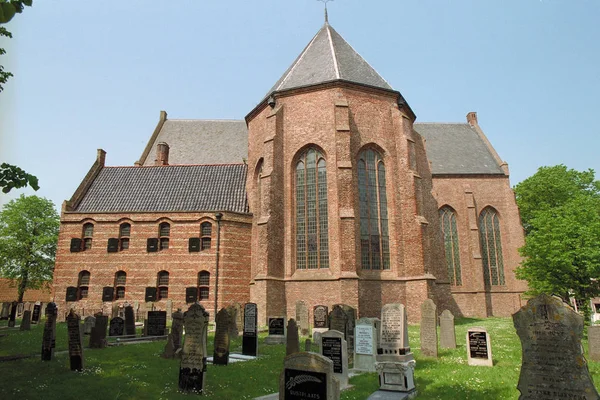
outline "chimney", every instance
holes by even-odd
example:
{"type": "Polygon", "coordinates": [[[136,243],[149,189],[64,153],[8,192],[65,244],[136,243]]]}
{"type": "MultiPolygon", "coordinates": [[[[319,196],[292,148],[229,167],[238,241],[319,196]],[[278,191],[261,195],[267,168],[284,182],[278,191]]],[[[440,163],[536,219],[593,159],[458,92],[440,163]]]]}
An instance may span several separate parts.
{"type": "Polygon", "coordinates": [[[105,163],[105,159],[106,153],[103,149],[97,149],[97,158],[96,162],[97,162],[99,166],[104,167],[105,163]]]}
{"type": "Polygon", "coordinates": [[[476,112],[469,112],[466,117],[467,118],[467,122],[472,126],[476,126],[478,125],[477,114],[476,112]]]}
{"type": "Polygon", "coordinates": [[[157,146],[157,156],[156,160],[155,165],[169,165],[168,161],[169,155],[169,147],[167,143],[163,142],[159,142],[157,146]]]}

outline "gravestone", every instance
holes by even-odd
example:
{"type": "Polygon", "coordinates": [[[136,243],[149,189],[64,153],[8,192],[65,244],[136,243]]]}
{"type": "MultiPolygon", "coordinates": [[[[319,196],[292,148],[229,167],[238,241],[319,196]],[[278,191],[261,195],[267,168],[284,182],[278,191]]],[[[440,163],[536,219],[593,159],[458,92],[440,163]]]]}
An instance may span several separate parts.
{"type": "Polygon", "coordinates": [[[181,357],[178,387],[180,391],[189,392],[202,393],[204,388],[204,380],[206,369],[207,345],[206,345],[209,315],[200,304],[196,303],[190,306],[184,317],[185,337],[181,357]]]}
{"type": "Polygon", "coordinates": [[[470,327],[467,331],[466,337],[467,343],[467,357],[469,365],[478,366],[487,366],[492,367],[493,365],[490,336],[484,327],[470,327]]]}
{"type": "Polygon", "coordinates": [[[305,341],[304,351],[308,352],[312,351],[312,342],[310,338],[307,338],[305,341]]]}
{"type": "Polygon", "coordinates": [[[347,344],[343,337],[343,333],[335,330],[329,330],[321,335],[320,349],[319,353],[333,361],[333,369],[334,375],[340,382],[340,389],[343,390],[348,386],[348,361],[347,344]]]}
{"type": "Polygon", "coordinates": [[[238,314],[238,309],[234,306],[236,305],[229,305],[226,310],[228,311],[230,317],[229,320],[229,324],[230,324],[228,328],[230,337],[237,337],[239,333],[237,326],[236,321],[238,314]]]}
{"type": "Polygon", "coordinates": [[[231,323],[232,324],[230,312],[227,309],[223,308],[216,314],[216,326],[214,338],[214,342],[213,365],[227,365],[229,360],[230,335],[229,337],[231,323]]]}
{"type": "Polygon", "coordinates": [[[68,342],[68,347],[71,371],[82,371],[84,367],[84,359],[82,339],[82,333],[80,320],[80,316],[75,313],[72,308],[67,318],[68,342]]]}
{"type": "Polygon", "coordinates": [[[17,303],[17,317],[21,318],[24,311],[24,303],[20,302],[21,303],[17,303]]]}
{"type": "Polygon", "coordinates": [[[175,357],[175,350],[173,340],[173,334],[171,333],[170,332],[167,338],[167,342],[164,349],[162,354],[161,355],[162,358],[170,359],[175,357]]]}
{"type": "Polygon", "coordinates": [[[246,303],[244,307],[244,322],[242,344],[242,355],[257,356],[258,342],[257,310],[257,305],[254,303],[246,303]]]}
{"type": "Polygon", "coordinates": [[[348,318],[348,322],[345,340],[347,341],[348,347],[348,360],[350,365],[353,365],[354,343],[354,330],[356,323],[356,309],[348,305],[342,304],[338,304],[346,314],[348,318]]]}
{"type": "Polygon", "coordinates": [[[308,335],[309,331],[309,326],[308,319],[309,315],[307,306],[304,301],[301,300],[296,302],[296,320],[302,336],[308,335]]]}
{"type": "Polygon", "coordinates": [[[454,317],[452,313],[448,310],[444,310],[441,314],[439,318],[440,322],[440,347],[443,348],[456,349],[456,341],[455,330],[454,317]]]}
{"type": "Polygon", "coordinates": [[[279,391],[279,400],[303,400],[308,399],[331,400],[336,400],[340,399],[340,388],[339,381],[334,377],[333,366],[333,362],[329,359],[319,354],[308,352],[296,353],[286,356],[284,360],[284,368],[280,376],[279,391]]]}
{"type": "Polygon", "coordinates": [[[318,343],[320,339],[320,334],[321,334],[329,329],[329,322],[328,318],[329,314],[328,307],[324,305],[318,305],[313,308],[313,337],[313,342],[318,343]]]}
{"type": "Polygon", "coordinates": [[[299,352],[299,340],[298,327],[294,319],[289,319],[287,324],[286,347],[286,355],[288,355],[299,352]]]}
{"type": "Polygon", "coordinates": [[[184,316],[180,309],[177,309],[177,311],[173,313],[172,318],[173,316],[172,322],[171,333],[173,343],[173,347],[175,352],[181,348],[184,320],[184,316]]]}
{"type": "MultiPolygon", "coordinates": [[[[237,336],[241,335],[243,331],[243,308],[241,304],[239,303],[235,303],[234,306],[236,310],[236,314],[235,318],[233,322],[235,323],[236,327],[237,334],[235,335],[237,336]]],[[[231,336],[234,337],[236,336],[231,336]]]]}
{"type": "Polygon", "coordinates": [[[285,343],[285,317],[268,317],[268,335],[265,339],[265,344],[281,344],[285,343]]]}
{"type": "Polygon", "coordinates": [[[51,361],[54,356],[55,343],[56,333],[56,322],[58,311],[56,304],[52,302],[49,302],[45,310],[46,318],[42,340],[42,361],[51,361]]]}
{"type": "Polygon", "coordinates": [[[597,325],[593,326],[588,326],[588,350],[589,358],[593,361],[600,361],[600,326],[597,325]]]}
{"type": "Polygon", "coordinates": [[[31,322],[32,324],[36,324],[39,322],[41,311],[41,304],[37,303],[36,303],[33,308],[33,310],[31,322]]]}
{"type": "Polygon", "coordinates": [[[2,309],[0,313],[0,320],[8,320],[10,315],[10,311],[11,303],[7,302],[3,302],[5,303],[2,303],[2,309]]]}
{"type": "Polygon", "coordinates": [[[31,311],[29,310],[25,310],[23,314],[21,323],[20,328],[21,331],[30,330],[31,316],[31,311]]]}
{"type": "Polygon", "coordinates": [[[572,399],[585,400],[598,399],[600,397],[591,379],[581,344],[584,322],[583,317],[574,311],[557,298],[542,294],[528,301],[526,305],[513,315],[514,326],[521,341],[522,353],[522,364],[517,388],[521,393],[520,400],[572,399]]]}
{"type": "Polygon", "coordinates": [[[338,331],[344,334],[344,338],[348,337],[347,336],[348,324],[348,317],[344,310],[339,305],[335,305],[329,315],[329,329],[338,331]]]}
{"type": "Polygon", "coordinates": [[[116,317],[112,319],[111,320],[109,326],[109,336],[123,336],[124,334],[124,327],[125,323],[122,317],[116,317]]]}
{"type": "Polygon", "coordinates": [[[125,334],[129,336],[134,336],[136,335],[135,328],[135,319],[134,310],[132,306],[128,304],[125,308],[124,312],[125,316],[125,334]]]}
{"type": "MultiPolygon", "coordinates": [[[[134,313],[134,320],[137,321],[139,320],[140,305],[139,301],[134,301],[133,309],[134,313]]],[[[125,314],[127,311],[125,307],[125,309],[125,314]]]]}
{"type": "Polygon", "coordinates": [[[415,363],[413,355],[410,350],[408,335],[408,327],[406,310],[404,305],[397,303],[383,305],[381,313],[381,330],[379,338],[380,342],[377,352],[377,361],[375,367],[379,375],[380,389],[405,393],[408,398],[416,396],[416,392],[414,384],[414,373],[415,363]]]}
{"type": "Polygon", "coordinates": [[[90,335],[94,326],[95,326],[95,317],[91,316],[89,316],[84,319],[83,330],[83,334],[86,335],[90,335]]]}
{"type": "Polygon", "coordinates": [[[421,344],[421,354],[425,356],[434,357],[438,357],[438,351],[437,344],[438,346],[437,333],[437,308],[432,299],[426,299],[421,306],[420,340],[421,344]]]}
{"type": "Polygon", "coordinates": [[[11,305],[10,315],[8,325],[8,327],[15,327],[16,322],[17,308],[18,303],[16,302],[12,302],[11,305]]]}
{"type": "Polygon", "coordinates": [[[149,336],[166,336],[166,311],[149,311],[148,314],[147,326],[146,335],[149,336]]]}
{"type": "Polygon", "coordinates": [[[355,335],[354,364],[353,368],[360,371],[375,372],[375,366],[377,350],[378,324],[377,325],[378,319],[372,318],[362,318],[357,321],[355,329],[355,335]]]}
{"type": "Polygon", "coordinates": [[[95,314],[95,324],[91,331],[89,343],[89,348],[99,348],[101,349],[107,347],[106,334],[108,322],[108,317],[101,314],[95,314]]]}

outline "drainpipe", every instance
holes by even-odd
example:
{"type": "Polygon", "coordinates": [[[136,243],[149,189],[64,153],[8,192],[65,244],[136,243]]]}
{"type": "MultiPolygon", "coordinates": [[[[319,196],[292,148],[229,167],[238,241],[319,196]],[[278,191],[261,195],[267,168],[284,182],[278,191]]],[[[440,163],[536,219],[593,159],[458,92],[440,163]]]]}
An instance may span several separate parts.
{"type": "Polygon", "coordinates": [[[218,310],[218,292],[219,270],[219,264],[220,242],[220,226],[223,215],[222,213],[216,213],[215,216],[217,223],[217,232],[216,255],[215,278],[215,292],[214,315],[215,323],[216,321],[216,317],[218,310]]]}

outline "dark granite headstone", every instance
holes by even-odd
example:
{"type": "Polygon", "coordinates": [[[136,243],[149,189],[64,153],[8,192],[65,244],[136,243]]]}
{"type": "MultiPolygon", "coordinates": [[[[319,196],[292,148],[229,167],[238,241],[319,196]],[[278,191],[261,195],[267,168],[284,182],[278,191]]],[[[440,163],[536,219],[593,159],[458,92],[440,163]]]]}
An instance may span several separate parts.
{"type": "Polygon", "coordinates": [[[354,345],[354,333],[356,322],[357,313],[356,315],[356,309],[348,305],[342,304],[338,304],[346,314],[348,318],[347,326],[347,330],[345,334],[345,340],[347,341],[348,359],[349,364],[353,365],[354,345]]]}
{"type": "Polygon", "coordinates": [[[136,332],[135,331],[135,319],[133,307],[131,305],[127,305],[125,308],[125,334],[129,336],[135,336],[136,332]]]}
{"type": "Polygon", "coordinates": [[[82,340],[82,332],[81,328],[80,317],[71,309],[69,314],[67,317],[68,344],[70,363],[70,369],[73,371],[79,371],[83,370],[84,364],[84,358],[82,340]]]}
{"type": "Polygon", "coordinates": [[[42,340],[42,361],[51,361],[54,355],[55,342],[56,334],[56,319],[58,314],[58,310],[56,304],[52,302],[49,302],[45,310],[46,318],[42,340]]]}
{"type": "Polygon", "coordinates": [[[109,336],[123,336],[124,334],[124,327],[125,323],[122,317],[116,317],[112,319],[111,319],[109,327],[109,336]]]}
{"type": "Polygon", "coordinates": [[[269,323],[268,330],[268,334],[271,335],[285,335],[285,318],[282,318],[279,317],[275,318],[269,318],[268,325],[269,323]]]}
{"type": "Polygon", "coordinates": [[[89,345],[90,348],[103,348],[107,347],[106,334],[108,323],[108,317],[101,314],[96,314],[95,317],[96,321],[94,326],[91,331],[89,345]]]}
{"type": "Polygon", "coordinates": [[[286,348],[286,356],[295,353],[299,352],[299,340],[298,327],[294,319],[289,319],[287,327],[286,348]]]}
{"type": "Polygon", "coordinates": [[[166,335],[166,311],[148,311],[147,331],[146,332],[147,336],[162,336],[166,335]]]}
{"type": "Polygon", "coordinates": [[[25,310],[23,314],[21,323],[20,328],[21,331],[30,330],[31,316],[31,311],[29,310],[25,310]]]}
{"type": "Polygon", "coordinates": [[[227,309],[223,308],[217,313],[216,320],[216,326],[214,338],[214,344],[213,365],[227,365],[229,360],[230,333],[231,319],[230,313],[227,309]]]}
{"type": "Polygon", "coordinates": [[[242,345],[242,354],[244,355],[257,356],[258,341],[257,312],[257,305],[254,303],[246,303],[244,307],[244,323],[242,345]]]}
{"type": "Polygon", "coordinates": [[[327,399],[327,377],[326,373],[286,368],[284,372],[285,376],[284,379],[285,383],[284,388],[284,400],[290,400],[321,399],[327,399]]]}
{"type": "Polygon", "coordinates": [[[12,302],[11,305],[10,317],[9,318],[8,327],[15,327],[16,322],[17,308],[18,303],[16,302],[12,302]]]}
{"type": "Polygon", "coordinates": [[[322,351],[322,355],[332,360],[334,365],[334,373],[343,373],[342,360],[342,338],[336,337],[327,337],[323,336],[321,340],[322,351]]]}
{"type": "Polygon", "coordinates": [[[318,305],[313,308],[313,328],[328,328],[328,307],[324,305],[318,305]]]}
{"type": "Polygon", "coordinates": [[[32,318],[31,322],[33,323],[31,324],[36,324],[39,322],[41,311],[41,305],[39,304],[35,304],[33,308],[32,318]]]}
{"type": "Polygon", "coordinates": [[[329,330],[336,330],[344,334],[344,338],[347,339],[348,325],[348,317],[344,310],[339,305],[335,305],[329,315],[329,330]]]}
{"type": "Polygon", "coordinates": [[[471,361],[477,359],[483,362],[485,362],[492,366],[492,361],[490,349],[489,336],[485,329],[475,328],[470,328],[467,333],[468,341],[468,360],[471,361]]]}
{"type": "Polygon", "coordinates": [[[207,347],[206,345],[209,315],[200,304],[196,303],[190,306],[184,317],[185,336],[181,359],[178,388],[181,392],[189,392],[202,393],[204,388],[204,380],[206,369],[206,361],[207,347]]]}

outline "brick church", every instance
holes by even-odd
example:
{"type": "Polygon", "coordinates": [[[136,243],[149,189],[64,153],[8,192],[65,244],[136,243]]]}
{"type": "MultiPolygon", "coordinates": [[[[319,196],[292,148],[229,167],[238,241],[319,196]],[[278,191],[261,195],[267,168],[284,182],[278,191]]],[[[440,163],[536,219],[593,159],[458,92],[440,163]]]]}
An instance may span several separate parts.
{"type": "Polygon", "coordinates": [[[295,316],[296,302],[302,299],[308,307],[344,303],[356,308],[359,316],[376,317],[385,303],[400,302],[407,306],[410,320],[418,321],[420,304],[428,298],[462,316],[507,316],[519,309],[526,286],[513,272],[521,261],[517,250],[525,241],[506,163],[500,158],[480,128],[474,111],[467,114],[465,123],[415,123],[416,115],[407,102],[326,21],[299,56],[244,120],[173,120],[164,111],[141,156],[134,166],[105,166],[105,152],[99,149],[96,160],[70,200],[63,203],[52,296],[62,311],[73,308],[86,315],[129,302],[140,312],[150,309],[183,308],[197,300],[211,313],[233,303],[257,302],[260,323],[265,325],[267,316],[295,316]]]}

